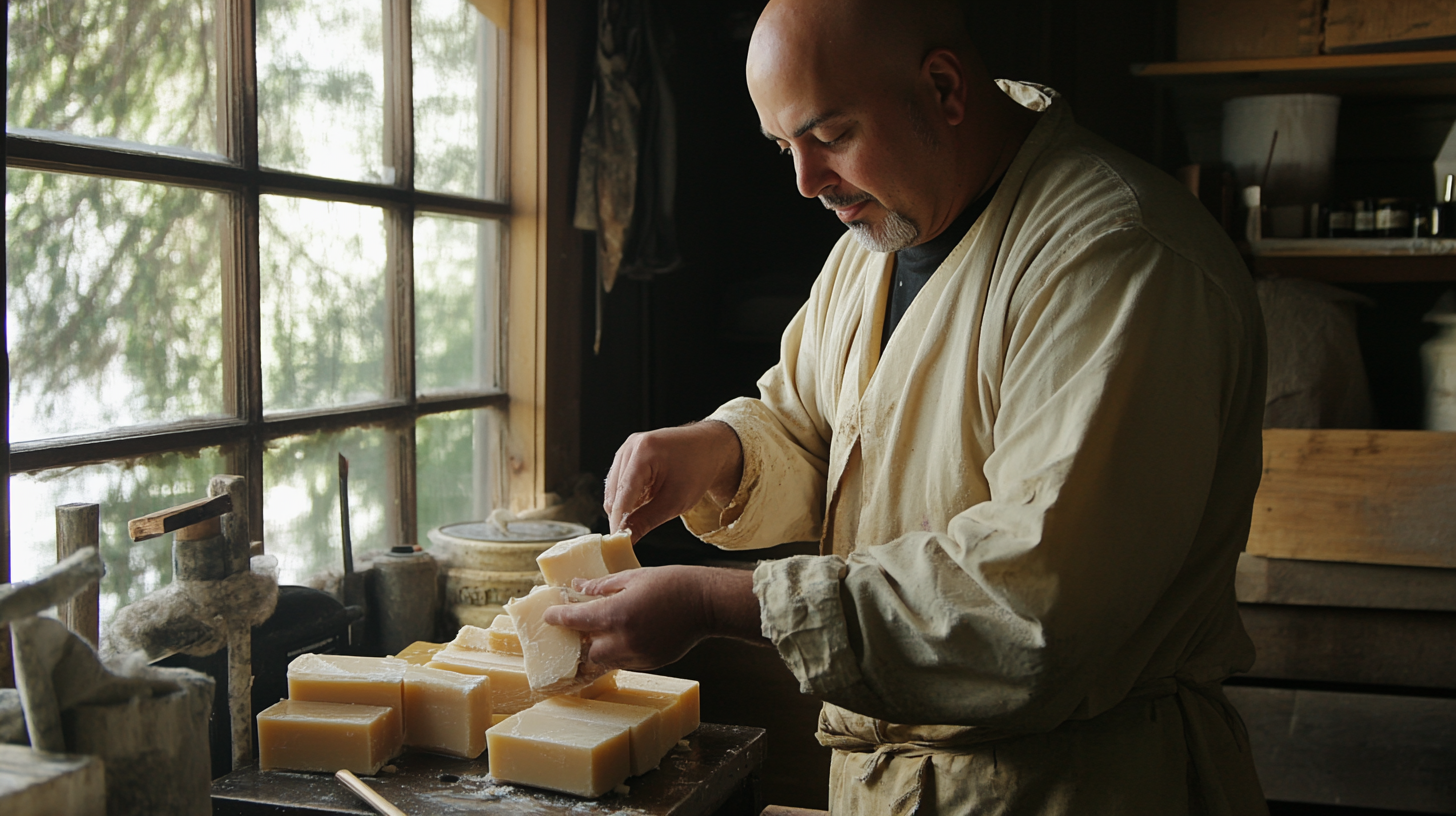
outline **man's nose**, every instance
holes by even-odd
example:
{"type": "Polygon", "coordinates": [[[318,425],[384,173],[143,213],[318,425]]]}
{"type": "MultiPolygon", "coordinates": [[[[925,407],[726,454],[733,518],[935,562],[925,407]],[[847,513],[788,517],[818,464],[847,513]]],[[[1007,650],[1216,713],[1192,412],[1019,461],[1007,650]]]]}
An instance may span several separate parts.
{"type": "Polygon", "coordinates": [[[795,153],[795,165],[797,186],[801,195],[807,198],[815,198],[838,183],[838,177],[829,166],[812,152],[795,153]]]}

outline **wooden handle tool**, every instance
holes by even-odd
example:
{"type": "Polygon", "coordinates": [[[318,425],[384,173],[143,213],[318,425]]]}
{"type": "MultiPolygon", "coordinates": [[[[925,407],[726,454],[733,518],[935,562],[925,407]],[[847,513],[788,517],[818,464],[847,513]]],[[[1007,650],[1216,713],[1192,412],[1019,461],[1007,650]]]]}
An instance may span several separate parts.
{"type": "Polygon", "coordinates": [[[347,788],[382,816],[406,816],[406,814],[365,783],[350,771],[345,769],[336,772],[335,777],[347,788]]]}

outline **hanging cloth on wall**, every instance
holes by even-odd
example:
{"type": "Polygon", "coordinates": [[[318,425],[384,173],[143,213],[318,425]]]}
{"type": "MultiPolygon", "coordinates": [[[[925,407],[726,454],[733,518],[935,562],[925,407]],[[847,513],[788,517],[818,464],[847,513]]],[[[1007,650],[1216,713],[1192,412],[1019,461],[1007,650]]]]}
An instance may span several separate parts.
{"type": "Polygon", "coordinates": [[[674,215],[676,168],[676,135],[674,102],[665,72],[651,0],[599,0],[595,80],[581,146],[574,225],[579,229],[596,231],[598,292],[595,348],[600,350],[602,293],[609,292],[620,275],[643,280],[675,269],[681,264],[674,215]]]}

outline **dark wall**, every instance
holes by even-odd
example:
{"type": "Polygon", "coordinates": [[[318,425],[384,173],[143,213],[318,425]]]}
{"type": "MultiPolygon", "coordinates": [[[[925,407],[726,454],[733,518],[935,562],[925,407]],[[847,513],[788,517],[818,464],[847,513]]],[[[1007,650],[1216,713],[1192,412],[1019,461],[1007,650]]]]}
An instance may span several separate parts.
{"type": "MultiPolygon", "coordinates": [[[[795,192],[791,162],[763,138],[742,75],[749,37],[763,1],[729,0],[715,3],[659,3],[659,9],[670,32],[669,71],[677,103],[679,140],[678,215],[684,264],[680,270],[647,283],[623,280],[604,299],[600,355],[593,355],[593,274],[583,272],[582,469],[604,477],[617,447],[631,432],[697,420],[731,397],[756,394],[755,379],[776,361],[778,334],[805,297],[829,249],[844,229],[829,211],[795,192]]],[[[1013,3],[987,3],[978,39],[994,74],[1051,85],[1067,97],[1079,121],[1127,150],[1168,168],[1181,163],[1179,140],[1171,132],[1159,93],[1130,74],[1129,64],[1171,58],[1172,13],[1166,0],[1036,0],[1013,3]]]]}

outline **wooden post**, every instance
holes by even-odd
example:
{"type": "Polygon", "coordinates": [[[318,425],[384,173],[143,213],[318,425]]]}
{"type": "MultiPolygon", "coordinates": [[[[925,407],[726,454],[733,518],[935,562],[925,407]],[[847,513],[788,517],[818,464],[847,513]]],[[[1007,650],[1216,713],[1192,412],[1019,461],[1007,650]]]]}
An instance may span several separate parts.
{"type": "MultiPolygon", "coordinates": [[[[251,626],[247,620],[229,620],[228,654],[229,711],[231,722],[232,760],[234,771],[253,763],[251,688],[253,683],[251,645],[251,626]]],[[[215,497],[226,495],[231,497],[233,510],[221,517],[221,527],[229,563],[229,575],[247,571],[250,567],[250,534],[247,510],[247,486],[244,478],[236,475],[217,475],[210,480],[208,494],[215,497]]]]}
{"type": "MultiPolygon", "coordinates": [[[[99,551],[99,505],[92,503],[74,503],[56,507],[56,555],[59,562],[87,547],[94,547],[99,551]]],[[[57,608],[59,620],[95,648],[99,641],[99,583],[88,587],[57,608]]]]}

